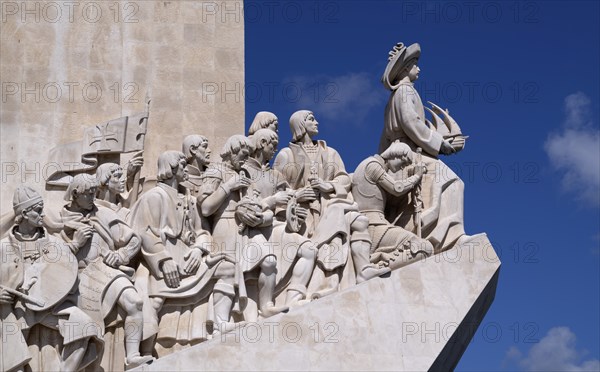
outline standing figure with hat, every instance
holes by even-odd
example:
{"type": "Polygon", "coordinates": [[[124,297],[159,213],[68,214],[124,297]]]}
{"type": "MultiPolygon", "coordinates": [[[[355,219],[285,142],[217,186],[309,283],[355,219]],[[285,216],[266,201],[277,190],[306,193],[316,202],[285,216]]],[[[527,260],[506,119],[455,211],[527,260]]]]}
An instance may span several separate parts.
{"type": "Polygon", "coordinates": [[[34,370],[48,369],[64,371],[78,371],[89,365],[101,356],[103,347],[101,331],[93,325],[93,320],[83,311],[76,306],[78,293],[77,288],[77,261],[68,244],[49,234],[43,226],[44,204],[40,195],[30,187],[20,185],[15,192],[13,202],[14,224],[0,244],[0,322],[2,326],[2,341],[0,345],[0,370],[5,371],[22,369],[27,365],[34,370]],[[53,345],[58,352],[54,354],[41,351],[53,337],[49,332],[59,333],[63,341],[53,345]]]}
{"type": "MultiPolygon", "coordinates": [[[[463,220],[463,205],[464,183],[451,169],[438,159],[439,154],[450,155],[463,149],[467,136],[463,136],[458,125],[447,111],[432,103],[432,110],[424,106],[414,84],[420,73],[417,63],[421,53],[419,44],[413,44],[407,47],[399,42],[390,52],[387,66],[382,77],[382,82],[386,89],[390,90],[391,94],[385,110],[384,127],[380,142],[379,153],[383,153],[396,139],[405,143],[414,151],[423,151],[423,161],[428,169],[422,180],[422,202],[424,206],[423,213],[419,215],[423,236],[433,244],[436,252],[446,249],[469,238],[465,235],[463,220]],[[425,118],[425,109],[432,114],[432,122],[425,118]]],[[[411,204],[416,204],[406,200],[395,200],[395,208],[388,208],[388,220],[397,221],[399,225],[410,230],[419,231],[412,217],[411,204]]],[[[407,177],[398,173],[397,177],[407,177]]]]}

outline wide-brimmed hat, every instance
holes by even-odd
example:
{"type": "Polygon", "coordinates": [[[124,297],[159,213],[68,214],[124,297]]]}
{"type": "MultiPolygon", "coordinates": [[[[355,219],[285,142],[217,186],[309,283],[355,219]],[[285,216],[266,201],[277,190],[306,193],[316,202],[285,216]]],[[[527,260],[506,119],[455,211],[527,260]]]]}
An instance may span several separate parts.
{"type": "Polygon", "coordinates": [[[415,43],[407,47],[401,42],[395,45],[389,53],[388,63],[382,77],[382,82],[387,90],[394,90],[399,80],[401,72],[407,67],[416,62],[420,56],[421,52],[420,45],[415,43]]]}

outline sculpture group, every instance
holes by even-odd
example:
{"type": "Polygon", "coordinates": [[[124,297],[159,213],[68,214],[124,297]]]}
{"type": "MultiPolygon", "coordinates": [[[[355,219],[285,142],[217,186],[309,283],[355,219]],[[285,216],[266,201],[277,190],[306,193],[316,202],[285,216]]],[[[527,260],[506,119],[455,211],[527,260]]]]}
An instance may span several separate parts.
{"type": "Polygon", "coordinates": [[[218,161],[212,160],[209,139],[199,134],[186,135],[179,149],[160,154],[155,185],[140,192],[139,172],[144,163],[140,153],[124,165],[109,161],[69,176],[64,208],[44,217],[44,203],[39,193],[25,185],[15,191],[13,203],[14,225],[3,235],[0,266],[0,308],[3,334],[1,370],[119,370],[132,368],[232,330],[246,322],[252,322],[303,306],[310,302],[440,252],[470,239],[464,232],[462,206],[464,183],[437,158],[462,150],[466,138],[448,113],[432,103],[432,109],[425,108],[412,83],[418,76],[419,44],[394,46],[381,82],[392,92],[385,113],[385,122],[379,152],[365,160],[349,175],[339,153],[317,137],[319,125],[314,113],[305,109],[294,113],[289,121],[293,139],[279,152],[278,118],[270,112],[258,112],[246,136],[234,135],[225,142],[218,161]],[[425,119],[425,109],[432,113],[432,121],[425,119]],[[56,353],[41,352],[47,346],[56,353]]]}

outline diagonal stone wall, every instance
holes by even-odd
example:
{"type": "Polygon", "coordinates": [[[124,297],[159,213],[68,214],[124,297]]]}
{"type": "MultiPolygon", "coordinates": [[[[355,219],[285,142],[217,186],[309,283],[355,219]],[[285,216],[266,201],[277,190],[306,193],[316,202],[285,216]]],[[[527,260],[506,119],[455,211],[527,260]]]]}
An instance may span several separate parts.
{"type": "Polygon", "coordinates": [[[401,370],[412,371],[435,370],[450,370],[455,367],[494,299],[500,266],[500,262],[486,235],[482,234],[469,243],[392,272],[388,278],[377,278],[298,308],[287,314],[281,314],[256,323],[250,323],[235,331],[160,359],[150,365],[137,368],[144,371],[185,370],[210,371],[271,370],[401,370]]]}

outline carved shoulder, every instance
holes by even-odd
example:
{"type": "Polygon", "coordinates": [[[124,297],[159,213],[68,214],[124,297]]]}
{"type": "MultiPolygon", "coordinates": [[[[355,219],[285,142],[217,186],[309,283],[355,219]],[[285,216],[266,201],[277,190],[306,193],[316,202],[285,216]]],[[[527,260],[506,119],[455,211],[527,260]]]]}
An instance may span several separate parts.
{"type": "Polygon", "coordinates": [[[285,165],[289,163],[289,162],[293,157],[291,150],[289,147],[288,147],[281,149],[275,158],[273,165],[273,168],[278,171],[281,172],[285,165]]]}

